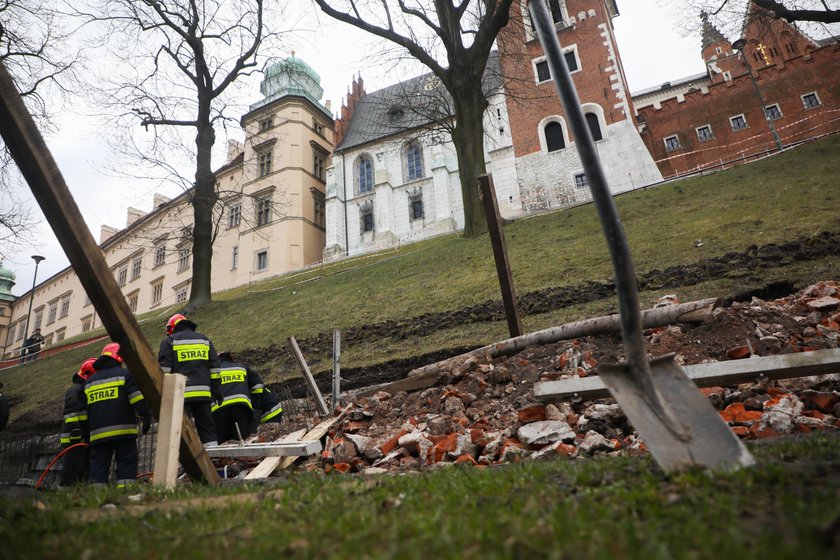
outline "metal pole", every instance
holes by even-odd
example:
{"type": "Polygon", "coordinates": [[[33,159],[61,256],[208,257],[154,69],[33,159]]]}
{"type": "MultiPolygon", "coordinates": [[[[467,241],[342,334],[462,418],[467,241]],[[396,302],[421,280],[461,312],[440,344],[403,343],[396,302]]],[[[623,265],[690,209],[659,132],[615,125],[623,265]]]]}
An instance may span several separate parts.
{"type": "Polygon", "coordinates": [[[25,345],[28,338],[28,330],[30,323],[30,318],[34,299],[37,275],[39,263],[45,259],[45,257],[38,255],[32,255],[31,258],[35,261],[36,265],[33,277],[33,281],[28,310],[24,333],[23,343],[21,349],[21,365],[24,365],[27,351],[25,345]]]}
{"type": "Polygon", "coordinates": [[[783,145],[773,123],[766,110],[766,105],[749,63],[743,51],[745,44],[744,39],[740,39],[733,43],[733,47],[738,51],[743,62],[747,69],[749,76],[754,87],[755,92],[760,102],[761,109],[778,150],[780,151],[783,149],[783,145]]]}
{"type": "Polygon", "coordinates": [[[340,337],[340,330],[336,329],[333,334],[333,368],[332,399],[331,406],[333,413],[335,411],[340,399],[340,354],[341,350],[340,337]]]}

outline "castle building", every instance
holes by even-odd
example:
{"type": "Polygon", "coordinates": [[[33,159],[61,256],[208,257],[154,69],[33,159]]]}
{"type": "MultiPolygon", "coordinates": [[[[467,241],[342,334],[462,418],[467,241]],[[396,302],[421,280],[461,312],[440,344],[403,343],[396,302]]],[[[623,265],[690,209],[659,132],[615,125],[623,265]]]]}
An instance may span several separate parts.
{"type": "MultiPolygon", "coordinates": [[[[330,110],[319,101],[323,93],[318,74],[303,61],[292,56],[268,66],[260,90],[264,97],[240,118],[245,134],[245,144],[230,142],[227,163],[216,171],[217,188],[221,201],[215,220],[218,230],[214,241],[211,286],[218,292],[306,266],[321,260],[325,241],[325,178],[327,163],[333,148],[334,122],[330,110]]],[[[188,191],[173,199],[156,193],[150,213],[129,207],[124,229],[102,226],[99,244],[132,312],[139,314],[188,302],[191,281],[192,219],[188,191]]],[[[40,328],[48,347],[102,325],[72,268],[66,268],[17,298],[10,294],[15,275],[0,267],[0,355],[7,359],[18,356],[25,332],[40,328]],[[32,328],[26,329],[28,307],[32,297],[32,328]]]]}
{"type": "Polygon", "coordinates": [[[634,96],[640,133],[664,177],[669,177],[715,167],[735,164],[776,151],[780,148],[840,131],[840,43],[828,40],[825,44],[812,40],[786,21],[772,18],[769,13],[750,2],[742,28],[743,45],[728,41],[704,16],[701,53],[708,71],[704,74],[677,80],[640,92],[634,96]]]}

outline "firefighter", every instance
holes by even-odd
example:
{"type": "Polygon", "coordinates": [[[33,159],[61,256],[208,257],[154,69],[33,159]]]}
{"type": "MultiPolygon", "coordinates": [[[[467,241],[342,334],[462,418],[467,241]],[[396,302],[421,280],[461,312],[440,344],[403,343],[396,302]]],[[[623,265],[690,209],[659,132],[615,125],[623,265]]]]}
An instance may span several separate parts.
{"type": "Polygon", "coordinates": [[[201,441],[205,447],[216,445],[218,442],[211,408],[213,400],[218,400],[220,393],[219,373],[220,363],[213,344],[207,336],[195,331],[197,325],[181,314],[174,314],[168,321],[166,327],[166,336],[161,343],[158,357],[159,363],[164,373],[178,373],[186,376],[186,386],[184,400],[184,412],[192,418],[201,441]]]}
{"type": "Polygon", "coordinates": [[[112,457],[116,457],[116,481],[118,486],[124,486],[136,481],[138,463],[137,441],[138,432],[136,416],[142,418],[142,433],[147,434],[151,425],[151,416],[143,396],[130,372],[122,366],[123,360],[119,353],[120,347],[118,343],[109,343],[103,349],[101,355],[93,364],[94,372],[85,383],[84,388],[90,432],[90,479],[95,484],[104,484],[108,482],[112,457]]]}
{"type": "MultiPolygon", "coordinates": [[[[89,444],[89,431],[84,384],[94,372],[93,364],[97,359],[89,358],[82,363],[79,369],[72,377],[72,384],[65,394],[63,413],[64,419],[63,431],[60,437],[61,449],[67,449],[81,443],[89,444]]],[[[59,480],[59,486],[63,487],[87,480],[88,475],[89,451],[87,445],[80,445],[65,452],[59,480]]]]}
{"type": "Polygon", "coordinates": [[[244,438],[256,431],[259,422],[279,422],[282,416],[282,409],[279,398],[270,393],[257,373],[247,366],[236,362],[232,354],[228,352],[219,353],[221,364],[219,376],[222,398],[213,405],[213,412],[219,442],[235,439],[244,438]]]}

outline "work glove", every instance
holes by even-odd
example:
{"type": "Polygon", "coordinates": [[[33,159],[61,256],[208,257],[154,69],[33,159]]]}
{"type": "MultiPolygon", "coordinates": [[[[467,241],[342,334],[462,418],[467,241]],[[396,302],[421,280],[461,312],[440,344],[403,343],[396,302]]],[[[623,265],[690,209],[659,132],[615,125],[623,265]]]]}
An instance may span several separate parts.
{"type": "Polygon", "coordinates": [[[151,415],[147,415],[142,417],[142,425],[141,430],[144,435],[148,433],[151,429],[152,419],[151,415]]]}

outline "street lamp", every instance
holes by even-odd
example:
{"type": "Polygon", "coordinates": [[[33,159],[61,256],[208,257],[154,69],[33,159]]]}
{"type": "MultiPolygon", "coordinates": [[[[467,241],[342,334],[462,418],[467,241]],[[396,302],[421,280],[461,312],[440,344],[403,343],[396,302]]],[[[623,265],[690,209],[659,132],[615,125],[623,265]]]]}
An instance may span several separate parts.
{"type": "Polygon", "coordinates": [[[772,120],[767,112],[765,103],[749,63],[743,51],[746,44],[745,39],[741,38],[732,43],[732,47],[738,51],[742,60],[746,67],[756,93],[761,105],[761,109],[778,150],[781,151],[783,147],[781,140],[776,130],[772,120]]]}
{"type": "MultiPolygon", "coordinates": [[[[28,330],[30,323],[30,318],[34,299],[37,274],[39,263],[45,259],[45,257],[38,255],[32,255],[31,257],[35,262],[35,271],[33,277],[33,281],[28,310],[25,326],[23,344],[25,345],[28,338],[28,330]]],[[[23,365],[26,354],[22,345],[21,352],[21,362],[23,365]]]]}

